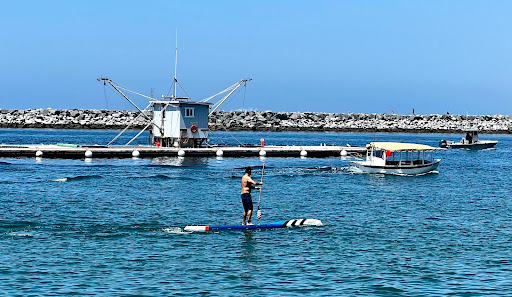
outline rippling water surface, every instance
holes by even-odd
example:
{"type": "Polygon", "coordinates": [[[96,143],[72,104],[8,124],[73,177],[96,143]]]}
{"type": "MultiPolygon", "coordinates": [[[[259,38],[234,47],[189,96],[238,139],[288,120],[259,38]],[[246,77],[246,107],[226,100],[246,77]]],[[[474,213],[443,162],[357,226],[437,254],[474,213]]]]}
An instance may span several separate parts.
{"type": "MultiPolygon", "coordinates": [[[[416,177],[357,174],[347,170],[347,160],[339,158],[223,158],[185,158],[64,160],[60,159],[0,158],[0,292],[4,295],[54,295],[63,294],[145,296],[186,295],[190,294],[220,296],[367,296],[436,296],[453,294],[462,296],[509,295],[512,289],[512,202],[511,135],[481,135],[483,139],[500,140],[496,150],[480,151],[447,150],[436,153],[442,159],[439,172],[416,177]],[[264,161],[266,166],[262,199],[263,222],[297,218],[314,218],[323,220],[325,227],[253,231],[232,231],[202,234],[182,232],[187,224],[240,224],[242,208],[239,193],[241,166],[260,166],[264,161]]],[[[461,135],[419,134],[312,133],[218,133],[211,137],[214,142],[221,140],[229,144],[247,143],[256,144],[264,137],[267,144],[317,145],[321,143],[359,146],[375,140],[413,142],[436,146],[440,139],[459,139],[461,135]]],[[[105,144],[119,131],[81,131],[0,129],[0,143],[68,143],[105,144]]],[[[252,177],[260,178],[261,170],[256,168],[252,177]]]]}

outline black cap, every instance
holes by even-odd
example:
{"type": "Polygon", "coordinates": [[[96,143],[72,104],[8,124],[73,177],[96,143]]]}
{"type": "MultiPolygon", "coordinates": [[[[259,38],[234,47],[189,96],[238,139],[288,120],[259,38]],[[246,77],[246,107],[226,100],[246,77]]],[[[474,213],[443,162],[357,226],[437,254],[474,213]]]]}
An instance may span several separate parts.
{"type": "Polygon", "coordinates": [[[245,168],[245,172],[248,173],[252,172],[252,168],[249,166],[245,168]]]}

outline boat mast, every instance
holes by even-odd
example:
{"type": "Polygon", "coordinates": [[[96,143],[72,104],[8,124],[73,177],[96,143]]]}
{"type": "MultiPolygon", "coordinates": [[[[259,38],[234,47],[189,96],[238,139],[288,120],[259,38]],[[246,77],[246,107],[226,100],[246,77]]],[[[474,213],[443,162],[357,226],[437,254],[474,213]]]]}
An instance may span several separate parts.
{"type": "Polygon", "coordinates": [[[176,98],[177,92],[177,62],[178,52],[178,48],[177,27],[176,29],[176,42],[175,59],[175,67],[174,79],[173,84],[174,82],[174,98],[176,98]]]}

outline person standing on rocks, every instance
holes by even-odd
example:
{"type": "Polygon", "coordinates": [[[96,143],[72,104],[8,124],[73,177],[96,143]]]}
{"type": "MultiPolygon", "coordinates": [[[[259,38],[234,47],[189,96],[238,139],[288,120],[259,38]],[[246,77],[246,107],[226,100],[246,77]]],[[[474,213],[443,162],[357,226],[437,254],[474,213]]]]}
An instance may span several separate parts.
{"type": "Polygon", "coordinates": [[[251,189],[255,189],[254,185],[263,185],[263,183],[254,181],[250,176],[252,171],[252,167],[245,167],[245,174],[242,178],[241,184],[242,188],[241,193],[241,198],[244,210],[243,215],[243,225],[252,225],[251,220],[253,209],[253,204],[251,194],[251,189]]]}

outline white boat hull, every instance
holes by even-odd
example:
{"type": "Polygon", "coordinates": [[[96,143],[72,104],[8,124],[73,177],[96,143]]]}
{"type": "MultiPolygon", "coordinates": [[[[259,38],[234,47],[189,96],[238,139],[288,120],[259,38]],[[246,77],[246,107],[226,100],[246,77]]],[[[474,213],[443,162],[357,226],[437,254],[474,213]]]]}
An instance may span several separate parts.
{"type": "Polygon", "coordinates": [[[403,165],[399,166],[395,165],[373,165],[366,161],[353,161],[349,162],[349,166],[364,173],[375,173],[386,174],[409,175],[417,175],[427,173],[436,170],[441,160],[437,159],[432,163],[412,165],[403,165]]]}

